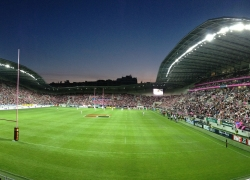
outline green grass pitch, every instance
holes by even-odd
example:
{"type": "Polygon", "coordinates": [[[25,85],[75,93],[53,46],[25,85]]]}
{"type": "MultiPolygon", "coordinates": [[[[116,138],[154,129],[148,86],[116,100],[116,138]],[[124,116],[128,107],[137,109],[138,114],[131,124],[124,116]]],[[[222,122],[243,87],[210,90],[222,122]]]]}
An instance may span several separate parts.
{"type": "Polygon", "coordinates": [[[250,153],[233,146],[225,147],[225,143],[187,126],[182,123],[176,123],[167,119],[154,111],[145,111],[145,115],[143,116],[142,110],[126,110],[96,109],[56,108],[51,108],[19,110],[18,117],[19,120],[18,125],[20,130],[19,137],[19,141],[13,142],[15,122],[7,121],[16,119],[16,110],[0,111],[0,173],[9,172],[29,179],[40,180],[61,180],[106,179],[125,180],[132,179],[137,180],[141,179],[146,180],[158,179],[177,180],[218,180],[240,179],[242,177],[250,176],[250,153]],[[90,114],[106,114],[111,117],[84,117],[90,114]]]}

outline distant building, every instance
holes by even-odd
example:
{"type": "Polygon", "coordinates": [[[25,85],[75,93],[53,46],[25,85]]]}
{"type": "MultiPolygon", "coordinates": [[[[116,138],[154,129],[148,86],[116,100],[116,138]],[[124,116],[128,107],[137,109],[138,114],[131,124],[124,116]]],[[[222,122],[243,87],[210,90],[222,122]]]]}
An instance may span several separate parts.
{"type": "Polygon", "coordinates": [[[134,78],[130,75],[125,77],[119,78],[116,80],[119,86],[120,85],[126,85],[137,84],[137,78],[134,78]]]}
{"type": "Polygon", "coordinates": [[[137,78],[130,76],[132,75],[128,75],[126,76],[121,78],[117,78],[117,80],[109,80],[111,79],[105,80],[90,81],[80,82],[76,82],[70,83],[69,80],[67,80],[63,82],[62,81],[57,83],[53,82],[49,84],[53,87],[67,87],[84,86],[113,86],[128,85],[137,84],[137,78]]]}

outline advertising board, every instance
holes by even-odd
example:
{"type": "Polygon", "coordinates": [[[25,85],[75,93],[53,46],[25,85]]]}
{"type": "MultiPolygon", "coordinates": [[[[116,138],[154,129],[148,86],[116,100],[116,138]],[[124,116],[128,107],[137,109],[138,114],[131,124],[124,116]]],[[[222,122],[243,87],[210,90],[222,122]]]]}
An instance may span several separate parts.
{"type": "Polygon", "coordinates": [[[203,128],[203,124],[201,122],[197,121],[195,121],[194,125],[198,127],[203,128]]]}
{"type": "Polygon", "coordinates": [[[208,125],[207,125],[203,125],[203,129],[208,130],[209,132],[210,128],[208,125]]]}
{"type": "Polygon", "coordinates": [[[193,121],[188,118],[186,120],[187,123],[194,125],[194,121],[193,121]]]}

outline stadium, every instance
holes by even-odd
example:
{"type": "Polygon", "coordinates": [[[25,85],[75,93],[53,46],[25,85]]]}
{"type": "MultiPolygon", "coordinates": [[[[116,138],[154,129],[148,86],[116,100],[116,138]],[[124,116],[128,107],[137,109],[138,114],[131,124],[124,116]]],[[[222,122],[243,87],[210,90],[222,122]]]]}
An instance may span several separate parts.
{"type": "Polygon", "coordinates": [[[46,83],[40,75],[27,67],[9,60],[0,59],[0,147],[0,179],[149,179],[224,179],[245,180],[250,179],[250,52],[250,19],[242,18],[223,17],[223,18],[210,19],[199,25],[182,38],[162,62],[159,68],[155,83],[140,83],[131,85],[111,86],[92,86],[54,87],[46,83]]]}

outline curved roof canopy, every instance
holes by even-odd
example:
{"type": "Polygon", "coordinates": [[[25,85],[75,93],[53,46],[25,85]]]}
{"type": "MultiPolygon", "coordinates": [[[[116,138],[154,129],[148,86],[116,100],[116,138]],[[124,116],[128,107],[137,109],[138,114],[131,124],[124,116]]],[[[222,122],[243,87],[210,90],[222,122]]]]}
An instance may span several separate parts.
{"type": "Polygon", "coordinates": [[[227,18],[223,18],[211,19],[198,26],[183,38],[167,56],[160,65],[156,81],[158,83],[166,83],[166,87],[174,88],[183,87],[196,82],[202,78],[206,78],[214,74],[218,75],[220,74],[239,71],[245,68],[249,68],[250,60],[250,19],[240,18],[227,18]]]}
{"type": "MultiPolygon", "coordinates": [[[[19,80],[20,84],[26,87],[39,90],[43,89],[50,86],[43,80],[43,78],[35,72],[28,68],[24,66],[19,64],[19,80]]],[[[2,79],[16,83],[17,81],[18,64],[14,62],[10,61],[0,58],[0,79],[2,79]]]]}

